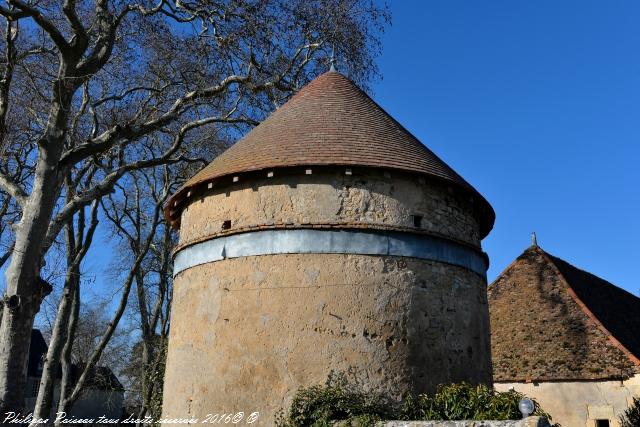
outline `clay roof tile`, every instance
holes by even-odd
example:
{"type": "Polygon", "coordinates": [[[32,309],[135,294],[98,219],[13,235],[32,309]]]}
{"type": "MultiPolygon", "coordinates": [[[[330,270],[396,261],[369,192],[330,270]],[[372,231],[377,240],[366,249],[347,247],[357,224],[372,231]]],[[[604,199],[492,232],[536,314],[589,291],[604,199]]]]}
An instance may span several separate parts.
{"type": "MultiPolygon", "coordinates": [[[[168,202],[167,207],[181,199],[188,190],[198,184],[228,175],[251,171],[281,167],[321,165],[364,166],[393,169],[431,176],[469,192],[474,196],[482,217],[480,221],[482,237],[486,236],[493,226],[495,215],[490,205],[473,187],[395,120],[352,82],[340,73],[331,71],[318,76],[244,137],[189,180],[168,202]]],[[[179,215],[179,208],[173,215],[179,215]]]]}
{"type": "Polygon", "coordinates": [[[494,381],[499,382],[573,380],[616,379],[627,378],[640,372],[640,298],[600,278],[547,253],[537,246],[531,246],[521,255],[489,286],[488,293],[490,316],[494,381]]]}

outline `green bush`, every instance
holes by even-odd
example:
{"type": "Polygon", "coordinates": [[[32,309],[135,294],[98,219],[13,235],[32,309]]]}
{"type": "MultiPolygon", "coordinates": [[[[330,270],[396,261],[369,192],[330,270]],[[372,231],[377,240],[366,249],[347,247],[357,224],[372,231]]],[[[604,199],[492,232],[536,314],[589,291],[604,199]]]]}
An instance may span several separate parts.
{"type": "MultiPolygon", "coordinates": [[[[404,403],[401,412],[401,419],[406,420],[509,420],[518,419],[522,417],[518,407],[519,401],[526,396],[515,391],[499,392],[485,385],[473,386],[465,382],[457,384],[441,385],[433,396],[426,395],[410,396],[404,399],[404,403]]],[[[541,409],[538,403],[534,401],[535,407],[534,415],[544,416],[550,419],[551,417],[541,409]]]]}
{"type": "MultiPolygon", "coordinates": [[[[341,421],[340,426],[369,427],[381,420],[499,420],[521,419],[521,415],[517,403],[526,396],[514,391],[498,392],[485,385],[474,386],[464,383],[439,386],[437,392],[432,396],[427,395],[407,396],[399,404],[382,395],[364,392],[346,381],[343,377],[331,378],[325,386],[316,386],[300,389],[294,397],[291,407],[287,413],[280,411],[276,418],[276,427],[323,427],[332,426],[336,421],[341,421]]],[[[534,415],[544,416],[551,419],[534,400],[535,408],[534,415]]]]}
{"type": "Polygon", "coordinates": [[[620,418],[621,427],[640,427],[640,399],[634,398],[631,407],[626,410],[620,418]]]}
{"type": "Polygon", "coordinates": [[[378,394],[362,392],[358,387],[348,383],[344,377],[331,375],[324,386],[313,386],[299,390],[294,397],[290,409],[286,414],[281,410],[276,416],[276,427],[324,427],[333,426],[335,421],[344,421],[343,426],[373,426],[376,421],[392,418],[394,413],[390,401],[383,396],[378,394]]]}

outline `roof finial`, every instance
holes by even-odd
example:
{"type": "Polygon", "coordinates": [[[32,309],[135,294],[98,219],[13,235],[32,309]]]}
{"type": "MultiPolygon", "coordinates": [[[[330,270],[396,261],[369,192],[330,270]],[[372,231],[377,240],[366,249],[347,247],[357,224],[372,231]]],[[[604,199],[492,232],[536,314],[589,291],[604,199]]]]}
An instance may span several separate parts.
{"type": "Polygon", "coordinates": [[[537,241],[536,233],[534,232],[532,232],[531,237],[531,246],[537,247],[538,246],[537,241]]]}
{"type": "Polygon", "coordinates": [[[335,43],[333,43],[332,46],[332,51],[330,59],[330,67],[329,71],[331,72],[335,72],[336,71],[335,66],[335,61],[336,63],[335,56],[335,43]]]}

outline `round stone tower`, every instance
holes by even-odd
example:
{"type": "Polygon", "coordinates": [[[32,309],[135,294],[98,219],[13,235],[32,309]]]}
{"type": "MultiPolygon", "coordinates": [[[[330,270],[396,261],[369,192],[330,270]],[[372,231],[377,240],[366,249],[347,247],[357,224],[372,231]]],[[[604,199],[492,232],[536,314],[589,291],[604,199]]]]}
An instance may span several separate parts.
{"type": "Polygon", "coordinates": [[[287,405],[298,387],[324,383],[331,372],[351,374],[367,387],[397,398],[407,392],[432,392],[438,384],[463,380],[478,383],[492,383],[486,283],[487,258],[479,244],[493,227],[494,213],[487,201],[467,182],[431,152],[347,78],[336,72],[328,72],[315,79],[272,115],[195,176],[169,200],[165,215],[180,231],[180,241],[175,253],[172,319],[165,380],[163,415],[168,418],[203,417],[210,413],[260,412],[260,425],[272,425],[274,412],[287,405]]]}

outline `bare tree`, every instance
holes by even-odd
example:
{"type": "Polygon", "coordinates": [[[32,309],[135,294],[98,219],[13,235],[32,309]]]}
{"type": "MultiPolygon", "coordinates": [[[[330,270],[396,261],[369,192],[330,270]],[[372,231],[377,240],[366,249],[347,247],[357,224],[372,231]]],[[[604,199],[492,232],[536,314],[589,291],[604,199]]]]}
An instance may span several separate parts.
{"type": "Polygon", "coordinates": [[[363,82],[377,72],[372,60],[378,49],[377,31],[387,14],[372,0],[304,0],[142,1],[9,0],[0,10],[5,22],[0,90],[0,134],[3,151],[14,137],[25,142],[32,153],[22,160],[32,175],[25,183],[0,170],[0,187],[20,208],[20,219],[12,231],[15,241],[6,273],[6,294],[0,329],[0,411],[21,410],[30,332],[41,303],[52,287],[40,277],[44,256],[59,233],[78,211],[113,190],[115,184],[127,173],[177,161],[189,155],[190,134],[201,126],[224,123],[246,126],[257,123],[271,109],[326,67],[330,42],[342,53],[344,66],[356,80],[363,82]],[[92,187],[65,198],[64,182],[71,173],[73,182],[81,181],[92,170],[95,174],[92,187]]]}
{"type": "Polygon", "coordinates": [[[80,265],[90,246],[96,228],[98,224],[98,203],[96,199],[91,208],[89,218],[86,224],[84,210],[79,210],[77,222],[77,231],[73,219],[65,226],[67,258],[67,269],[62,296],[59,303],[56,317],[43,367],[39,389],[34,410],[34,417],[41,419],[45,419],[49,417],[54,396],[54,389],[62,351],[67,339],[68,326],[71,314],[74,310],[75,301],[79,299],[81,277],[80,272],[80,265]]]}
{"type": "Polygon", "coordinates": [[[127,187],[118,185],[120,191],[107,197],[103,204],[105,215],[111,223],[115,234],[122,239],[126,251],[135,259],[142,255],[146,255],[145,260],[138,269],[135,276],[138,322],[141,339],[135,347],[136,352],[134,372],[129,372],[138,380],[137,391],[137,398],[140,409],[137,418],[142,420],[150,410],[152,415],[159,418],[160,414],[164,365],[169,326],[169,313],[172,284],[171,267],[171,252],[175,243],[170,227],[163,218],[151,214],[153,210],[145,205],[150,203],[153,208],[165,191],[174,192],[190,174],[184,167],[166,167],[153,174],[132,174],[130,180],[126,180],[127,187]],[[145,229],[154,229],[156,233],[153,243],[149,246],[147,255],[142,253],[145,248],[141,244],[145,234],[145,229]]]}
{"type": "MultiPolygon", "coordinates": [[[[58,411],[68,413],[75,401],[80,397],[86,381],[93,371],[115,332],[127,306],[130,291],[140,271],[154,239],[161,215],[164,202],[169,195],[169,187],[165,187],[155,201],[149,220],[150,225],[146,231],[140,231],[139,249],[124,280],[121,296],[115,312],[91,354],[82,366],[82,370],[78,378],[72,386],[70,379],[71,365],[63,361],[63,377],[61,383],[60,397],[58,411]]],[[[77,326],[77,312],[74,312],[69,323],[66,345],[72,347],[77,326]]],[[[59,421],[56,425],[60,425],[59,421]]]]}
{"type": "MultiPolygon", "coordinates": [[[[126,277],[119,306],[112,320],[91,308],[81,309],[79,302],[82,276],[80,270],[80,264],[91,242],[97,223],[97,200],[93,205],[86,235],[84,210],[80,211],[77,220],[77,233],[73,233],[74,221],[67,225],[66,244],[68,270],[53,329],[34,411],[34,419],[44,419],[50,414],[57,368],[62,359],[63,377],[58,411],[66,412],[81,395],[85,383],[94,371],[98,361],[104,360],[105,352],[120,324],[120,319],[127,307],[130,288],[135,285],[138,303],[139,329],[142,337],[141,346],[143,350],[140,369],[145,374],[137,376],[142,380],[142,388],[139,392],[144,413],[155,402],[154,408],[160,407],[154,397],[162,390],[157,388],[157,381],[150,381],[152,375],[155,379],[162,374],[158,366],[163,366],[168,330],[169,297],[171,285],[171,252],[174,242],[173,236],[161,213],[162,205],[169,194],[177,189],[194,171],[193,162],[180,162],[142,172],[132,172],[126,175],[102,201],[103,213],[111,224],[115,235],[125,241],[124,250],[118,250],[120,267],[130,260],[130,268],[125,268],[126,277]],[[80,370],[80,379],[72,385],[71,376],[72,361],[80,370]]],[[[201,151],[213,154],[227,144],[210,143],[201,151]]],[[[81,190],[69,188],[67,195],[81,190]]],[[[211,143],[211,136],[207,135],[207,140],[211,143]]],[[[198,159],[197,164],[202,165],[203,161],[198,159]]]]}
{"type": "MultiPolygon", "coordinates": [[[[28,183],[32,177],[32,170],[27,163],[27,158],[32,155],[32,146],[22,139],[17,138],[7,142],[8,147],[4,152],[1,144],[0,147],[0,176],[7,176],[14,182],[24,185],[28,183]]],[[[0,191],[0,268],[4,265],[10,257],[15,244],[15,238],[13,232],[13,226],[18,223],[21,215],[21,208],[14,198],[5,192],[0,191]]],[[[0,105],[0,121],[4,113],[2,111],[2,105],[0,105]]],[[[0,127],[0,135],[7,132],[0,127]]],[[[2,85],[0,82],[0,94],[2,85]]]]}

